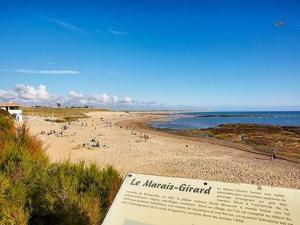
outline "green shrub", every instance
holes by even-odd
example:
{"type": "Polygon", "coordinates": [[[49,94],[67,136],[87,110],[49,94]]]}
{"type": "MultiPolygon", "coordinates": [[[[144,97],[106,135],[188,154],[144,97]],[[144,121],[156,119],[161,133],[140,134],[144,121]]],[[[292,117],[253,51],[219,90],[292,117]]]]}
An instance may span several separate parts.
{"type": "Polygon", "coordinates": [[[44,152],[41,141],[29,134],[28,128],[24,125],[16,129],[12,120],[8,115],[0,114],[0,224],[71,224],[77,225],[86,224],[100,224],[104,217],[112,201],[120,186],[122,180],[120,175],[114,168],[110,167],[100,169],[94,164],[87,166],[82,162],[74,165],[70,162],[56,163],[50,163],[44,152]]]}

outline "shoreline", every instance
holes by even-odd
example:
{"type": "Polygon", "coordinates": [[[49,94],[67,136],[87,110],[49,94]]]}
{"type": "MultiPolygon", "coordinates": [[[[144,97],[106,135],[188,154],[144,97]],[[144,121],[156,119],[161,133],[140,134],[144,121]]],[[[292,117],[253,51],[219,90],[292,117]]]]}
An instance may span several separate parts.
{"type": "Polygon", "coordinates": [[[243,183],[300,189],[300,164],[294,163],[282,159],[271,160],[270,155],[261,155],[214,143],[210,143],[206,140],[199,141],[199,138],[183,136],[151,129],[146,121],[166,118],[171,114],[163,112],[157,113],[99,112],[91,112],[84,118],[64,124],[47,122],[44,118],[37,116],[29,117],[28,122],[30,132],[40,138],[44,143],[48,157],[53,162],[69,161],[75,163],[83,161],[88,164],[95,163],[101,168],[110,165],[114,167],[124,176],[129,172],[156,175],[220,181],[235,183],[243,183]],[[99,140],[99,145],[95,145],[99,140]],[[52,134],[54,129],[56,133],[52,134]],[[59,135],[62,130],[63,134],[59,135]]]}
{"type": "MultiPolygon", "coordinates": [[[[233,148],[237,150],[248,152],[271,157],[273,152],[264,152],[252,146],[245,143],[239,143],[228,140],[223,139],[219,139],[215,137],[210,136],[203,137],[209,134],[201,131],[213,129],[217,129],[225,125],[223,124],[216,127],[199,129],[172,129],[156,128],[151,126],[148,122],[155,121],[169,121],[171,113],[162,114],[160,113],[151,112],[149,113],[143,113],[143,116],[135,119],[126,120],[116,123],[117,126],[126,126],[131,129],[135,129],[140,132],[145,132],[172,137],[180,138],[195,141],[204,142],[221,146],[233,148]],[[195,131],[202,134],[201,136],[190,135],[190,131],[195,131]]],[[[279,156],[277,154],[276,158],[294,163],[300,164],[300,158],[279,156]]],[[[262,125],[259,124],[241,124],[246,126],[269,127],[290,127],[288,126],[262,125]]],[[[300,129],[300,126],[289,126],[296,128],[300,129]]],[[[230,124],[231,125],[241,125],[238,123],[230,124]]]]}

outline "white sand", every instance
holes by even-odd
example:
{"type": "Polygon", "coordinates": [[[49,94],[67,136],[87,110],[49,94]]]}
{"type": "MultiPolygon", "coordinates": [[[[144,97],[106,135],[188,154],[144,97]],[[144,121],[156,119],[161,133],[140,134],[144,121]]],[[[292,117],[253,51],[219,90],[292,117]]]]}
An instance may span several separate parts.
{"type": "Polygon", "coordinates": [[[130,172],[183,177],[230,182],[238,182],[285,187],[300,188],[300,165],[295,163],[282,160],[272,160],[268,157],[231,148],[208,143],[190,140],[155,132],[146,133],[151,137],[146,141],[142,138],[138,136],[132,135],[132,130],[118,127],[114,123],[124,120],[140,117],[138,113],[108,112],[94,112],[89,114],[90,118],[81,120],[78,122],[72,122],[62,138],[55,135],[40,135],[41,131],[48,132],[53,129],[60,132],[63,124],[54,124],[45,121],[40,117],[29,117],[28,122],[31,132],[38,135],[45,143],[47,153],[51,161],[56,161],[69,160],[73,162],[84,161],[87,163],[94,162],[101,167],[108,165],[113,165],[123,174],[130,172]],[[95,136],[101,145],[106,145],[106,147],[83,147],[82,144],[87,143],[95,136]],[[112,127],[106,125],[106,120],[112,122],[112,127]],[[81,122],[87,123],[88,127],[81,127],[81,122]]]}

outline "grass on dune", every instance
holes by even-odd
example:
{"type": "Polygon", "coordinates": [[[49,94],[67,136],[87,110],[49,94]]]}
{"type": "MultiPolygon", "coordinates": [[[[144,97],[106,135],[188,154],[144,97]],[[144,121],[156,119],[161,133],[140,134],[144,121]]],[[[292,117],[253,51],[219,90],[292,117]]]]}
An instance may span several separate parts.
{"type": "Polygon", "coordinates": [[[30,135],[26,126],[27,125],[17,128],[10,116],[0,110],[0,224],[16,224],[20,225],[33,224],[72,224],[76,225],[91,224],[101,224],[102,221],[122,181],[121,177],[117,171],[111,167],[100,169],[94,164],[88,166],[83,163],[73,164],[69,162],[59,163],[50,163],[44,152],[41,141],[35,137],[30,135]]]}
{"type": "Polygon", "coordinates": [[[86,114],[90,112],[99,111],[109,111],[106,109],[100,109],[94,108],[96,109],[86,108],[59,108],[39,107],[24,107],[23,110],[24,114],[28,116],[37,116],[48,117],[44,120],[48,121],[52,121],[52,116],[54,122],[62,122],[60,123],[67,122],[76,121],[76,120],[85,118],[89,117],[86,114]]]}

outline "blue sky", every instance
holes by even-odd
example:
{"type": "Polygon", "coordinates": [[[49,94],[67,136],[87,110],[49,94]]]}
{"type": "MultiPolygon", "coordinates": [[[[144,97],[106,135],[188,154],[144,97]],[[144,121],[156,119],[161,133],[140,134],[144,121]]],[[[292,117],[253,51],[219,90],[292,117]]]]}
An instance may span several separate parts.
{"type": "Polygon", "coordinates": [[[21,101],[30,104],[53,104],[58,101],[65,104],[128,105],[147,108],[197,108],[205,110],[219,110],[234,109],[238,110],[273,109],[300,109],[300,2],[295,1],[142,1],[60,1],[2,1],[0,9],[0,99],[21,101]],[[275,26],[279,21],[283,21],[283,26],[275,26]]]}

